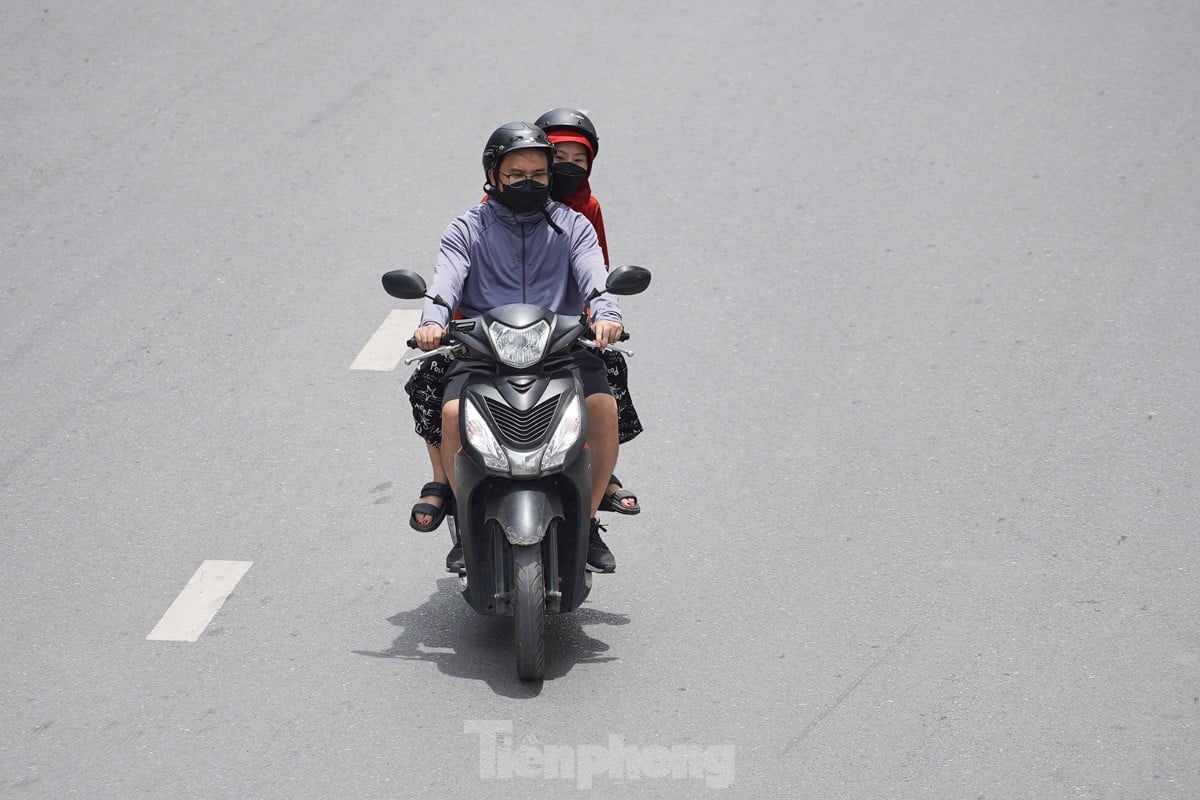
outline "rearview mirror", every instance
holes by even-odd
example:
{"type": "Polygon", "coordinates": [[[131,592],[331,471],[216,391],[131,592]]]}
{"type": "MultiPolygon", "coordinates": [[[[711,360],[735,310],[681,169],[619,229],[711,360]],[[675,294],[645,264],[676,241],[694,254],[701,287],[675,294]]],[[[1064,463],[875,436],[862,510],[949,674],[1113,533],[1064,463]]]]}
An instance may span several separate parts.
{"type": "Polygon", "coordinates": [[[617,267],[608,273],[605,286],[607,292],[617,295],[634,295],[645,291],[651,283],[651,273],[643,267],[631,265],[617,267]]]}
{"type": "Polygon", "coordinates": [[[426,297],[426,284],[423,278],[415,271],[399,269],[387,272],[382,277],[382,283],[385,290],[389,295],[401,299],[420,299],[426,297]]]}

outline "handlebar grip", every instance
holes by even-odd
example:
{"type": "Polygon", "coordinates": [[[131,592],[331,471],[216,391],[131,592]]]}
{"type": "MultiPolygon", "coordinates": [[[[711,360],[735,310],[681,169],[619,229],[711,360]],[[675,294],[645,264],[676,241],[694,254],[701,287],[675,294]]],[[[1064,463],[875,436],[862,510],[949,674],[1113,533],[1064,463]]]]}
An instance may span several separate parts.
{"type": "MultiPolygon", "coordinates": [[[[589,337],[594,340],[595,338],[595,328],[588,324],[586,331],[589,337]]],[[[617,341],[623,342],[630,339],[630,334],[626,331],[623,330],[622,334],[617,341]]]]}
{"type": "MultiPolygon", "coordinates": [[[[442,346],[450,345],[452,343],[450,336],[449,331],[445,331],[441,337],[440,344],[442,346]]],[[[406,342],[406,346],[411,349],[418,349],[417,341],[415,337],[411,337],[406,342]]]]}

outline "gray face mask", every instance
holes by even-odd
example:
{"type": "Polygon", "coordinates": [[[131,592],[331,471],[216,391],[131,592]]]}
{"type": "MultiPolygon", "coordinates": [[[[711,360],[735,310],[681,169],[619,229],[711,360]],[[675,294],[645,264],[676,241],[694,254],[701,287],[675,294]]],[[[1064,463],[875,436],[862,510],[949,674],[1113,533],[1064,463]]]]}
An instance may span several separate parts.
{"type": "Polygon", "coordinates": [[[545,207],[550,198],[550,185],[537,183],[531,179],[507,185],[495,193],[494,197],[511,210],[518,213],[540,210],[545,207]]]}

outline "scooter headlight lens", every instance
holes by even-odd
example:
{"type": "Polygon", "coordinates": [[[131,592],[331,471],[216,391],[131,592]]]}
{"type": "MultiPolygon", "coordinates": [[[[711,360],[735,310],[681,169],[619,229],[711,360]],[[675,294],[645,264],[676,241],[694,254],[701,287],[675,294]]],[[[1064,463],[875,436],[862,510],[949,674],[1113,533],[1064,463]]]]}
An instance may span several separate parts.
{"type": "Polygon", "coordinates": [[[560,467],[564,462],[566,455],[579,439],[582,432],[582,418],[580,400],[579,396],[574,394],[565,408],[559,423],[546,447],[542,462],[542,470],[560,467]]]}
{"type": "Polygon", "coordinates": [[[472,401],[468,401],[463,404],[464,408],[464,423],[467,443],[481,455],[487,468],[509,472],[509,462],[503,449],[489,428],[481,412],[472,401]]]}
{"type": "Polygon", "coordinates": [[[492,322],[488,327],[489,338],[499,361],[513,368],[524,368],[535,364],[541,360],[548,342],[551,326],[543,319],[531,326],[518,329],[510,327],[499,322],[492,322]]]}

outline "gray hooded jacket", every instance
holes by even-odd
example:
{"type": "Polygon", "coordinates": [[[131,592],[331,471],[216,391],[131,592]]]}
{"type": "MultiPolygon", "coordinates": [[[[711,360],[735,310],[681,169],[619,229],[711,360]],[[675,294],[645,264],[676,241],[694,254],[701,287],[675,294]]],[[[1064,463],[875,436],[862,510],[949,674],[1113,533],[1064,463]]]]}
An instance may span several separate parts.
{"type": "MultiPolygon", "coordinates": [[[[552,228],[541,211],[517,214],[493,199],[477,205],[448,225],[441,240],[430,296],[438,296],[470,318],[509,303],[527,303],[546,307],[557,313],[574,315],[582,312],[586,295],[594,288],[604,289],[607,267],[593,227],[583,215],[554,200],[546,208],[561,233],[552,228]]],[[[591,302],[592,319],[622,322],[619,305],[611,295],[602,295],[591,302]]],[[[449,315],[446,309],[426,300],[420,324],[436,323],[446,328],[449,315]]]]}

